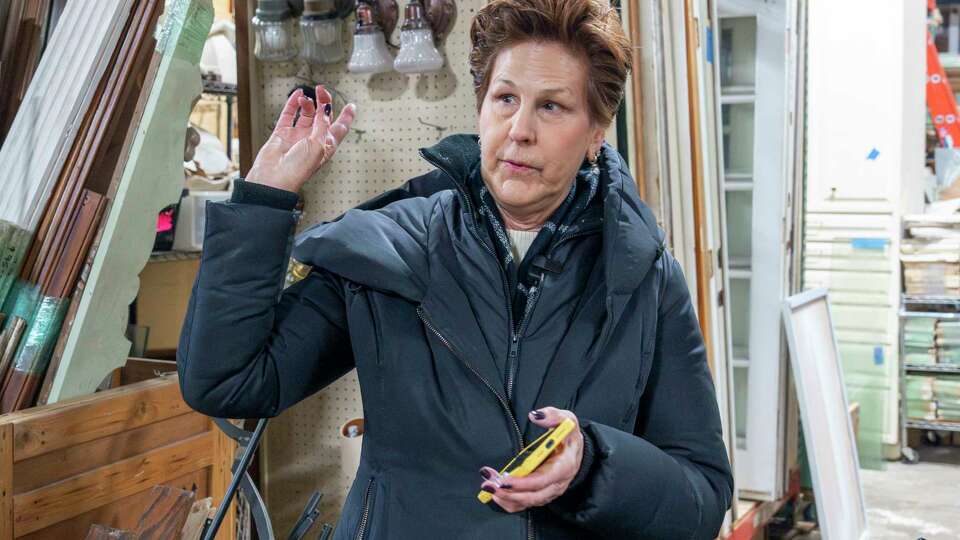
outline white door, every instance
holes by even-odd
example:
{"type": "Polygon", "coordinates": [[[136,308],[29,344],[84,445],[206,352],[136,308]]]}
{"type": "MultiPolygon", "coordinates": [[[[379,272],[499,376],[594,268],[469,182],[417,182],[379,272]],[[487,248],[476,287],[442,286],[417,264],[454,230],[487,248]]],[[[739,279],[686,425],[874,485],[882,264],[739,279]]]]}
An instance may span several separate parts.
{"type": "Polygon", "coordinates": [[[792,164],[788,164],[788,77],[789,53],[786,49],[788,0],[719,0],[718,58],[721,131],[721,221],[725,234],[721,260],[725,285],[724,306],[728,323],[727,353],[733,364],[734,427],[736,444],[735,471],[741,497],[768,500],[779,497],[783,490],[783,443],[785,400],[785,356],[779,312],[781,299],[787,295],[787,248],[785,222],[792,164]]]}

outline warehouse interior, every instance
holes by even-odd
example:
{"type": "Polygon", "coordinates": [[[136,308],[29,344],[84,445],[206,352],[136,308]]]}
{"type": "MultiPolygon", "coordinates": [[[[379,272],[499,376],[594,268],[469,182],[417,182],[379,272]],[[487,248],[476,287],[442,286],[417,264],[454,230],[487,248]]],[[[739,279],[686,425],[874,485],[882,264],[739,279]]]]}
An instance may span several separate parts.
{"type": "MultiPolygon", "coordinates": [[[[0,538],[346,538],[345,526],[365,537],[363,524],[341,521],[364,451],[364,395],[355,369],[273,418],[212,419],[185,403],[177,373],[183,327],[201,268],[207,205],[230,203],[296,90],[316,101],[318,84],[330,93],[335,112],[354,104],[358,115],[333,158],[299,192],[296,232],[339,219],[346,212],[435,168],[417,152],[454,134],[477,134],[478,108],[470,65],[472,21],[488,0],[11,0],[0,3],[0,169],[0,306],[0,538]]],[[[618,153],[683,273],[701,334],[735,487],[716,539],[955,539],[960,533],[960,291],[960,2],[941,0],[815,2],[810,0],[596,0],[615,10],[632,49],[632,67],[604,141],[618,153]]],[[[291,288],[312,270],[292,257],[281,281],[291,288]]],[[[400,538],[378,526],[375,538],[400,538]]],[[[426,521],[422,538],[437,538],[426,521]]]]}

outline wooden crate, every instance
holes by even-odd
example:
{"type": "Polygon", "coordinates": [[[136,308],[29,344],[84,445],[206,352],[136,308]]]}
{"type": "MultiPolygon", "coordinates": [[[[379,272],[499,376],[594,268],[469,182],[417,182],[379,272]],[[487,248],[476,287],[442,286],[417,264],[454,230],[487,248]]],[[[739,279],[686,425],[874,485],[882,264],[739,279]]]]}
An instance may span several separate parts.
{"type": "MultiPolygon", "coordinates": [[[[52,404],[0,416],[0,540],[83,538],[93,523],[121,529],[133,529],[149,501],[151,489],[158,484],[189,490],[196,487],[197,499],[211,496],[217,505],[229,483],[235,444],[215,426],[210,418],[194,411],[182,400],[176,375],[170,375],[52,404]]],[[[216,538],[226,540],[235,537],[234,521],[227,518],[216,538]]]]}

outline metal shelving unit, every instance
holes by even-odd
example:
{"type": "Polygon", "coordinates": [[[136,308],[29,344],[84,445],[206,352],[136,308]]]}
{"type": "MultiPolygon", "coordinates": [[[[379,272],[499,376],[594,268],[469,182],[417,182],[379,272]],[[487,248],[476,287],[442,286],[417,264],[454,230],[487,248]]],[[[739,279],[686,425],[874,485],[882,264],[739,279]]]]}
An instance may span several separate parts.
{"type": "Polygon", "coordinates": [[[902,295],[899,316],[899,363],[900,369],[899,386],[900,402],[899,407],[901,431],[901,455],[907,463],[916,463],[920,460],[917,452],[907,444],[907,429],[921,429],[933,431],[949,431],[960,432],[960,422],[936,420],[908,419],[906,401],[906,376],[913,373],[940,374],[953,374],[960,375],[960,365],[940,364],[914,364],[905,362],[905,352],[904,339],[905,321],[910,318],[934,318],[940,320],[960,320],[960,296],[930,296],[902,295]]]}

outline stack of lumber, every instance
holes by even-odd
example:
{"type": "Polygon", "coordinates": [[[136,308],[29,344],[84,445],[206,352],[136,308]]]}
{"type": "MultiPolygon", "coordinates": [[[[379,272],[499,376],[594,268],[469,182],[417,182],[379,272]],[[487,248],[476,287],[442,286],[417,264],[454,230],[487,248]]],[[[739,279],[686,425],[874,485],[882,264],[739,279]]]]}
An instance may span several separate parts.
{"type": "Polygon", "coordinates": [[[906,383],[906,399],[907,417],[922,420],[938,420],[956,422],[960,422],[960,378],[948,375],[930,376],[908,375],[906,383]]]}
{"type": "Polygon", "coordinates": [[[903,265],[904,289],[907,295],[938,296],[960,296],[960,214],[938,215],[923,215],[904,216],[905,236],[901,244],[901,260],[903,265]]]}
{"type": "Polygon", "coordinates": [[[12,256],[6,262],[0,261],[0,293],[3,330],[0,334],[0,414],[33,406],[55,349],[64,319],[69,316],[70,301],[97,238],[129,142],[128,127],[138,121],[137,106],[156,63],[151,60],[156,43],[153,32],[163,7],[163,0],[105,0],[94,3],[68,2],[61,17],[70,23],[56,26],[0,154],[0,167],[13,174],[0,175],[0,247],[12,256]]]}

